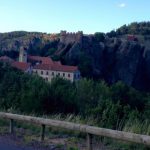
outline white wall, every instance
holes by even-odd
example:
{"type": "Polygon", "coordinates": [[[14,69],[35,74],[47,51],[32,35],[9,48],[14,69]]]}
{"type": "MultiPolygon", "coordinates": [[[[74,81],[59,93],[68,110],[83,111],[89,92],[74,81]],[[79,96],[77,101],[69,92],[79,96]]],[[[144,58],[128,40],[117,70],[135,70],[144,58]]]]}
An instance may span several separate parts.
{"type": "Polygon", "coordinates": [[[37,74],[43,78],[45,79],[49,79],[47,80],[50,81],[52,80],[52,78],[59,76],[57,77],[62,77],[63,78],[71,81],[72,82],[73,82],[80,79],[80,72],[79,71],[73,72],[63,72],[59,71],[45,70],[33,69],[33,73],[35,73],[36,70],[37,72],[37,74]],[[41,71],[43,71],[43,74],[41,74],[41,71]],[[48,76],[47,74],[48,71],[48,76]]]}

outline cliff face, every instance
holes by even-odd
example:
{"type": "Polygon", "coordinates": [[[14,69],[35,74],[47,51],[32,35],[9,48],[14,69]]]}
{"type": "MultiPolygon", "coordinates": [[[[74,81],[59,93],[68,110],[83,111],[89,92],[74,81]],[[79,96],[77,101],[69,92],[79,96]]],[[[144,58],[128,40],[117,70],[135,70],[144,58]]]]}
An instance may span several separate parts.
{"type": "MultiPolygon", "coordinates": [[[[83,76],[91,77],[97,79],[103,79],[109,83],[112,84],[120,80],[129,85],[135,87],[139,89],[150,90],[150,50],[144,44],[139,41],[129,40],[124,37],[110,38],[106,36],[100,35],[98,39],[96,35],[85,35],[81,32],[76,33],[67,33],[63,30],[60,34],[56,35],[49,35],[41,33],[25,33],[19,36],[18,35],[8,36],[4,38],[4,34],[0,34],[0,50],[2,54],[4,54],[9,51],[13,51],[17,52],[22,47],[26,48],[30,54],[33,54],[45,56],[51,56],[52,58],[61,60],[63,64],[74,65],[78,65],[80,69],[83,76]]],[[[145,41],[148,43],[150,41],[145,41]]]]}
{"type": "Polygon", "coordinates": [[[106,37],[103,41],[97,40],[94,35],[80,35],[80,39],[69,42],[67,39],[67,42],[58,42],[65,47],[58,49],[54,55],[59,55],[61,60],[65,63],[68,64],[78,65],[81,70],[83,76],[87,76],[105,80],[108,83],[112,84],[120,80],[129,85],[141,90],[150,90],[150,51],[147,46],[150,41],[148,40],[144,43],[139,40],[136,41],[128,39],[127,37],[110,38],[106,37]]]}

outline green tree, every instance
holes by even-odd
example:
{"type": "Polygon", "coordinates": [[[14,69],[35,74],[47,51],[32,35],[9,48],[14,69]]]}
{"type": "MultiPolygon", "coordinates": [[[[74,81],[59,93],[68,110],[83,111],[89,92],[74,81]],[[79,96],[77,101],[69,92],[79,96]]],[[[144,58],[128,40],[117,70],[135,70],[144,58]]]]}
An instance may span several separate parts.
{"type": "Polygon", "coordinates": [[[94,34],[96,41],[100,42],[104,42],[105,38],[105,34],[100,32],[97,32],[94,34]]]}

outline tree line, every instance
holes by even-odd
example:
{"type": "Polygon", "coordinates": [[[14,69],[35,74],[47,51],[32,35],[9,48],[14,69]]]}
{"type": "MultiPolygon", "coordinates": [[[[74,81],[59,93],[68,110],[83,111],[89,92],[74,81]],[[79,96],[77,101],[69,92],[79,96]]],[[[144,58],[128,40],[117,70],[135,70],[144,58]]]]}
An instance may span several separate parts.
{"type": "Polygon", "coordinates": [[[137,23],[139,22],[134,22],[128,25],[126,25],[126,24],[122,26],[115,31],[115,30],[110,31],[112,32],[110,32],[106,34],[110,37],[114,37],[122,35],[130,34],[135,35],[141,35],[146,36],[150,34],[150,22],[143,22],[137,23]]]}

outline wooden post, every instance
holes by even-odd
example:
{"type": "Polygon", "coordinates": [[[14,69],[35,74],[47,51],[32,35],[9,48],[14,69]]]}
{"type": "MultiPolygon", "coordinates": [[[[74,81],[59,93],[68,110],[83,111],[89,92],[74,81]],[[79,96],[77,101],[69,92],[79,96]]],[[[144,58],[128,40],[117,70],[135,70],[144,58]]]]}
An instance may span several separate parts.
{"type": "Polygon", "coordinates": [[[14,132],[14,120],[12,119],[10,119],[10,133],[13,134],[14,132]]]}
{"type": "Polygon", "coordinates": [[[92,150],[92,134],[87,133],[87,150],[92,150]]]}
{"type": "Polygon", "coordinates": [[[42,125],[41,132],[41,141],[44,141],[45,135],[45,125],[42,125]]]}

